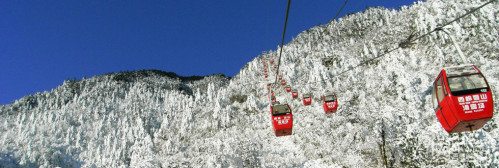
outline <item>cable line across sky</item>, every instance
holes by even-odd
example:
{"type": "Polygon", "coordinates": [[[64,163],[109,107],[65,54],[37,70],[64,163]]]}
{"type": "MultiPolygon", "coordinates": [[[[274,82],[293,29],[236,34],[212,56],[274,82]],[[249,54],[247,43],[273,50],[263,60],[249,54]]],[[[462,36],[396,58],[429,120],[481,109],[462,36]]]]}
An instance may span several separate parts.
{"type": "MultiPolygon", "coordinates": [[[[383,53],[373,58],[363,61],[360,63],[346,70],[339,72],[332,76],[336,77],[341,76],[347,72],[350,71],[354,70],[354,69],[362,66],[367,65],[367,63],[375,60],[385,56],[392,52],[401,48],[405,45],[403,44],[408,44],[416,41],[437,31],[441,31],[444,27],[449,25],[457,21],[462,18],[467,16],[477,11],[487,5],[498,0],[491,0],[480,6],[471,10],[460,16],[448,22],[447,22],[427,33],[419,36],[410,40],[405,41],[401,42],[398,46],[383,53]]],[[[306,84],[312,84],[320,82],[324,82],[322,81],[315,81],[317,82],[312,82],[306,84]]],[[[331,78],[327,78],[324,80],[333,79],[331,78]]]]}

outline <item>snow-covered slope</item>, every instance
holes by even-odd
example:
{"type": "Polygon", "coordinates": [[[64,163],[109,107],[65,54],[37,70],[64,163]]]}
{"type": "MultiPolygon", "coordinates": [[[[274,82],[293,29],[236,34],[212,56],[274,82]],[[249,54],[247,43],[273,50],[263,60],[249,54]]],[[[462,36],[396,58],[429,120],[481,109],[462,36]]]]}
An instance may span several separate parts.
{"type": "MultiPolygon", "coordinates": [[[[0,106],[0,167],[20,166],[103,167],[129,166],[134,167],[292,167],[499,167],[499,132],[496,115],[481,129],[472,133],[447,134],[437,120],[431,106],[431,84],[442,67],[463,64],[449,36],[442,32],[437,32],[387,54],[379,59],[363,64],[359,64],[398,46],[412,35],[417,36],[424,34],[445,23],[484,3],[480,1],[450,1],[430,0],[397,10],[374,8],[304,31],[283,48],[280,72],[291,87],[300,94],[310,92],[314,98],[311,106],[303,106],[299,99],[294,99],[279,86],[274,86],[278,101],[291,104],[294,121],[293,136],[275,137],[272,129],[266,84],[274,81],[275,73],[271,72],[269,78],[264,78],[262,59],[257,57],[242,68],[239,74],[230,79],[217,75],[201,78],[183,78],[161,71],[145,71],[110,74],[77,81],[68,81],[54,90],[25,97],[12,104],[0,106]],[[320,104],[320,96],[328,91],[337,92],[339,100],[339,110],[336,114],[325,115],[320,104]]],[[[499,93],[499,43],[498,39],[499,15],[499,3],[495,2],[447,27],[471,64],[477,65],[486,77],[496,98],[499,93]]],[[[277,49],[264,55],[277,59],[277,49]]],[[[494,106],[499,106],[496,99],[494,106]]]]}

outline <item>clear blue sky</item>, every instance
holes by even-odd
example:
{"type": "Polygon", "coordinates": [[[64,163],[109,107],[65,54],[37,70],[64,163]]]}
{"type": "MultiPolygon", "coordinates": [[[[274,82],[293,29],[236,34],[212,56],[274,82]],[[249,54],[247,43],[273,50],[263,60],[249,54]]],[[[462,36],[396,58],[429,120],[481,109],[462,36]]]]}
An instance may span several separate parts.
{"type": "MultiPolygon", "coordinates": [[[[280,43],[285,18],[286,0],[212,0],[204,1],[182,0],[160,0],[140,1],[136,0],[114,1],[101,1],[93,0],[85,1],[73,0],[15,1],[5,0],[0,2],[0,104],[6,104],[27,95],[52,89],[62,84],[64,79],[90,77],[107,73],[131,70],[152,69],[174,72],[182,76],[201,75],[208,75],[216,73],[223,73],[229,76],[235,76],[244,65],[264,51],[275,50],[280,43]]],[[[345,1],[341,0],[293,0],[291,5],[285,44],[301,32],[319,24],[324,24],[331,21],[345,1]]],[[[418,0],[350,0],[340,15],[364,11],[366,7],[381,6],[388,8],[396,8],[403,5],[409,5],[418,0]]]]}

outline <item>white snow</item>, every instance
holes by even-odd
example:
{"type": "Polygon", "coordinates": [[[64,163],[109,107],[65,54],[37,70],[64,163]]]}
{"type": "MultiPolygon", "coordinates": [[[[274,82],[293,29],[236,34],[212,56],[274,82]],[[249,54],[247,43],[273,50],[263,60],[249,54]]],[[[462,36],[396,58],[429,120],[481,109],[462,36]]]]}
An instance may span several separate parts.
{"type": "MultiPolygon", "coordinates": [[[[437,32],[375,60],[358,66],[362,62],[375,57],[397,46],[412,34],[421,35],[483,3],[479,1],[456,1],[428,0],[396,11],[380,8],[372,8],[302,32],[291,42],[284,46],[280,73],[293,90],[298,90],[299,98],[295,99],[279,85],[273,85],[277,100],[290,105],[293,112],[293,136],[275,137],[272,128],[266,85],[275,79],[275,73],[269,73],[269,78],[264,78],[262,61],[259,56],[242,68],[239,74],[229,80],[219,76],[212,76],[196,81],[184,81],[153,72],[138,73],[127,81],[118,74],[110,74],[77,81],[68,81],[51,91],[24,97],[12,104],[0,106],[0,167],[284,167],[384,167],[384,158],[388,167],[499,167],[499,128],[496,120],[498,101],[494,101],[496,115],[481,129],[472,133],[447,134],[438,122],[431,105],[431,84],[442,68],[460,65],[461,61],[455,48],[447,34],[437,32]],[[322,108],[320,96],[329,92],[337,93],[339,104],[338,113],[325,115],[322,108]],[[301,98],[303,93],[313,94],[312,106],[303,106],[301,98]],[[332,60],[325,66],[322,61],[326,57],[332,60]]],[[[493,3],[452,25],[449,30],[469,61],[477,66],[487,78],[494,95],[499,95],[499,78],[498,3],[493,3]]],[[[279,48],[264,54],[277,59],[279,48]]]]}

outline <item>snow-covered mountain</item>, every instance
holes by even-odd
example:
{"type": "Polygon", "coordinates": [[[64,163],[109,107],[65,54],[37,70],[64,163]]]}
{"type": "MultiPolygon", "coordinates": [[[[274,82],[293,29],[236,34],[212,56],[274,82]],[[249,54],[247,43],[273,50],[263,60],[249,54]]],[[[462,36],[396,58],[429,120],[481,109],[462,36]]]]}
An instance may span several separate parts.
{"type": "MultiPolygon", "coordinates": [[[[312,28],[301,33],[284,47],[279,72],[291,87],[300,93],[313,93],[312,106],[303,106],[301,99],[294,99],[278,85],[273,86],[278,101],[289,104],[293,112],[293,136],[275,137],[272,127],[266,83],[274,82],[276,73],[270,71],[269,78],[264,78],[262,58],[270,57],[277,60],[279,48],[257,57],[241,69],[239,74],[231,78],[220,75],[201,77],[180,77],[173,73],[151,70],[108,74],[78,81],[70,79],[51,91],[27,96],[11,104],[0,106],[0,167],[247,167],[499,167],[499,131],[496,115],[482,129],[472,132],[449,134],[440,126],[431,105],[431,84],[443,67],[463,64],[449,35],[441,31],[435,32],[412,43],[401,43],[408,39],[422,35],[480,5],[486,1],[455,1],[429,0],[395,10],[373,8],[312,28]],[[336,92],[339,100],[339,108],[337,113],[325,115],[322,108],[320,96],[327,92],[336,92]],[[398,46],[403,46],[373,61],[365,62],[398,46]]],[[[470,62],[477,65],[486,77],[497,100],[499,85],[499,2],[494,2],[450,25],[447,29],[470,62]]],[[[495,115],[499,105],[495,99],[495,115]]]]}

